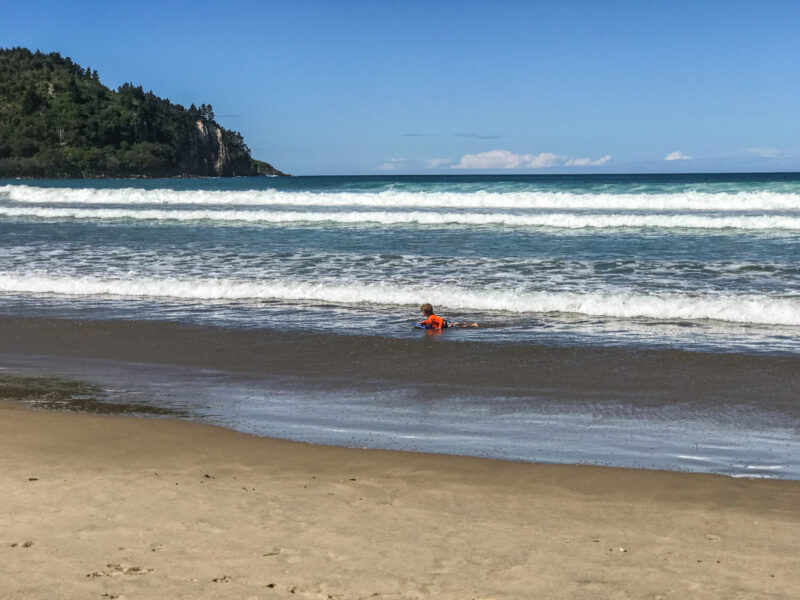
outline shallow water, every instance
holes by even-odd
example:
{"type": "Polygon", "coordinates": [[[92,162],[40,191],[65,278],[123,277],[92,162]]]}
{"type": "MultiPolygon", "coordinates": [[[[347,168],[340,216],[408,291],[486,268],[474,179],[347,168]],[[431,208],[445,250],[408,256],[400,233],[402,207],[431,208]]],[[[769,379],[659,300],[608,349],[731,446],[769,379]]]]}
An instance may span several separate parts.
{"type": "Polygon", "coordinates": [[[156,415],[187,418],[259,435],[324,444],[442,453],[548,463],[586,464],[715,473],[738,477],[800,479],[800,420],[768,405],[681,402],[663,403],[642,402],[636,397],[566,399],[558,395],[514,393],[452,385],[410,383],[399,386],[392,381],[344,378],[265,377],[205,369],[117,361],[2,355],[3,372],[67,377],[92,382],[97,387],[88,402],[84,391],[72,402],[30,398],[25,402],[39,408],[156,415]]]}

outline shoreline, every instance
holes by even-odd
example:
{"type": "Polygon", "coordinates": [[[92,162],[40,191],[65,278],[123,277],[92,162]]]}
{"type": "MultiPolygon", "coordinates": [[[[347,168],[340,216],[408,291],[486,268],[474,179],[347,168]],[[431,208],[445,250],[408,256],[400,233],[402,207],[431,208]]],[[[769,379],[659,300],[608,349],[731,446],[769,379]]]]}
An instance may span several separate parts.
{"type": "Polygon", "coordinates": [[[155,322],[2,318],[0,326],[0,374],[60,378],[95,385],[93,392],[55,401],[31,401],[38,406],[117,414],[173,415],[254,435],[336,446],[426,452],[545,464],[586,464],[718,474],[734,477],[800,480],[800,444],[795,436],[800,419],[795,390],[800,389],[800,357],[690,353],[683,351],[635,351],[612,348],[575,348],[500,345],[481,342],[443,342],[434,338],[407,339],[291,333],[267,330],[239,330],[155,322]]]}
{"type": "Polygon", "coordinates": [[[50,356],[13,356],[0,353],[0,397],[13,398],[31,408],[99,414],[179,418],[261,437],[351,448],[369,448],[472,457],[539,464],[596,465],[695,473],[712,473],[732,477],[800,480],[800,444],[794,432],[795,423],[763,407],[671,404],[642,405],[634,398],[625,403],[587,398],[576,400],[496,393],[449,385],[384,382],[229,373],[201,368],[91,359],[73,359],[50,356]]]}
{"type": "Polygon", "coordinates": [[[57,588],[62,596],[217,598],[413,598],[632,597],[756,597],[791,598],[800,585],[800,481],[738,480],[722,476],[601,467],[513,463],[465,457],[331,447],[255,437],[193,422],[31,410],[0,401],[0,475],[5,497],[0,513],[0,591],[14,598],[39,598],[57,588]]]}

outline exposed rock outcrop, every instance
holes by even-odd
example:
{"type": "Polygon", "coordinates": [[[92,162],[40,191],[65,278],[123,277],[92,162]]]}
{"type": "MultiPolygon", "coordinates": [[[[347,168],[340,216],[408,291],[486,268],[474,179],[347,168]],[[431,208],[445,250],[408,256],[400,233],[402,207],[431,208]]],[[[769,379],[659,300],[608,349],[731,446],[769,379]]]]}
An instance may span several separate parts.
{"type": "Polygon", "coordinates": [[[198,119],[195,123],[195,133],[184,147],[180,162],[180,168],[186,175],[227,177],[236,176],[283,176],[287,175],[265,162],[252,159],[249,155],[239,151],[237,146],[231,147],[225,138],[228,132],[213,122],[198,119]]]}

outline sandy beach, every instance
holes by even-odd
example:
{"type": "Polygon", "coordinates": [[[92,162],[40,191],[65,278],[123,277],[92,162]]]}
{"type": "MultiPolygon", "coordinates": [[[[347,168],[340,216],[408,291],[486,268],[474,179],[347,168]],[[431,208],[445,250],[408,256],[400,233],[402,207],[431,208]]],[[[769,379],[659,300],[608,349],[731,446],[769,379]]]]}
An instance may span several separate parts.
{"type": "Polygon", "coordinates": [[[29,410],[5,401],[0,412],[0,480],[4,496],[0,516],[0,597],[5,598],[483,598],[795,598],[800,582],[800,482],[734,479],[720,476],[594,467],[522,464],[459,457],[328,447],[259,438],[191,422],[29,410]]]}

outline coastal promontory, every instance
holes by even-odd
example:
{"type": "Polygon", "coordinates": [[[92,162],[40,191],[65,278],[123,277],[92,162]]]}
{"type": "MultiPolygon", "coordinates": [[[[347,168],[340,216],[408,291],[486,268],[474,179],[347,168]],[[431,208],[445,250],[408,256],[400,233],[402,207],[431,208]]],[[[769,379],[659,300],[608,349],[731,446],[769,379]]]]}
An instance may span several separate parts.
{"type": "Polygon", "coordinates": [[[47,54],[22,48],[0,49],[0,177],[80,178],[85,177],[171,177],[190,176],[213,177],[286,175],[268,163],[253,159],[241,133],[223,128],[216,120],[211,105],[183,107],[128,82],[113,91],[101,83],[97,71],[79,65],[57,53],[47,54]]]}

